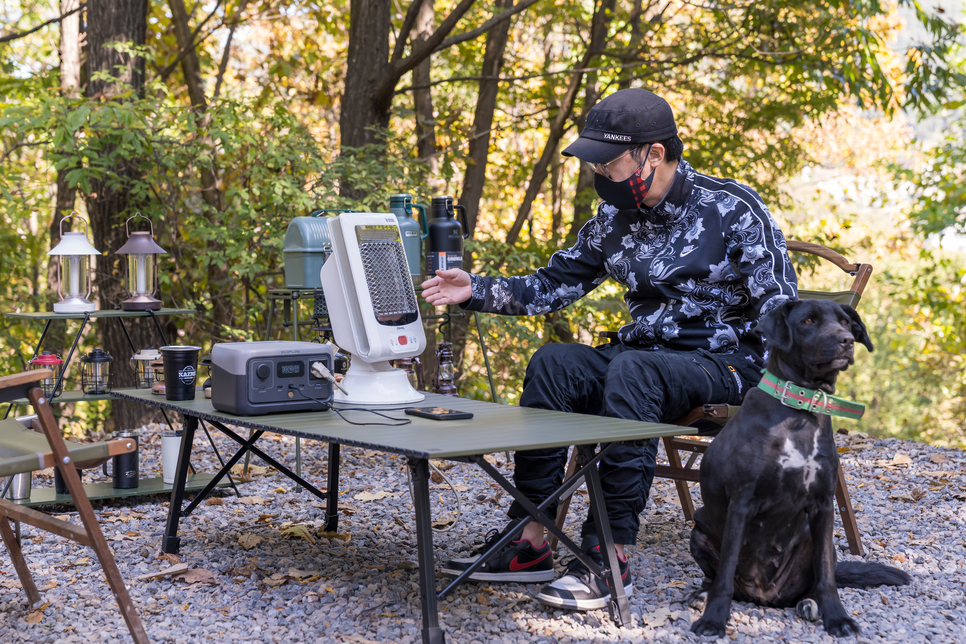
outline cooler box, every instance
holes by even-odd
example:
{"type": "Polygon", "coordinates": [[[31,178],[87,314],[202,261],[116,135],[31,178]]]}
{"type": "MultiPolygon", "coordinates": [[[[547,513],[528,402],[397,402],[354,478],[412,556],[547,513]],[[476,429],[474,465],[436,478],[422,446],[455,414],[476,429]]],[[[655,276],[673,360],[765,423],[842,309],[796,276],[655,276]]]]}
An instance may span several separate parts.
{"type": "Polygon", "coordinates": [[[290,289],[321,289],[320,271],[326,257],[332,252],[327,217],[308,216],[294,218],[289,225],[285,237],[283,250],[285,279],[286,287],[290,289]]]}

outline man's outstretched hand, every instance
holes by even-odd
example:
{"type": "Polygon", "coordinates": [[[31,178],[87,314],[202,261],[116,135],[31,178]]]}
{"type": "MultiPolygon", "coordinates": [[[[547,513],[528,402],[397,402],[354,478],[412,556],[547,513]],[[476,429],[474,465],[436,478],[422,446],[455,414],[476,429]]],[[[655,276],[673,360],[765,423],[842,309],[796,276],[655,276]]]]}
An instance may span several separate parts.
{"type": "Polygon", "coordinates": [[[471,298],[472,294],[470,275],[461,269],[455,268],[447,270],[436,270],[436,276],[424,281],[421,285],[423,289],[422,296],[426,301],[435,306],[442,306],[461,303],[471,298]]]}

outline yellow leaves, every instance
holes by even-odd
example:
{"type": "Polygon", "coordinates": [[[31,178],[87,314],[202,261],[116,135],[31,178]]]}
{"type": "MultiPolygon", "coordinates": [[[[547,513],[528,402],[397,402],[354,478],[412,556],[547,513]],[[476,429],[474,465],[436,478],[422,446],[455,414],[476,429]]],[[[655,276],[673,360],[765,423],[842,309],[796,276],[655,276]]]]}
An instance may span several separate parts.
{"type": "Polygon", "coordinates": [[[250,534],[244,534],[239,537],[238,542],[246,551],[256,546],[266,539],[262,536],[250,534]]]}
{"type": "Polygon", "coordinates": [[[311,532],[309,526],[302,524],[298,524],[289,527],[281,531],[280,534],[283,538],[292,539],[303,539],[312,545],[318,542],[311,532]]]}

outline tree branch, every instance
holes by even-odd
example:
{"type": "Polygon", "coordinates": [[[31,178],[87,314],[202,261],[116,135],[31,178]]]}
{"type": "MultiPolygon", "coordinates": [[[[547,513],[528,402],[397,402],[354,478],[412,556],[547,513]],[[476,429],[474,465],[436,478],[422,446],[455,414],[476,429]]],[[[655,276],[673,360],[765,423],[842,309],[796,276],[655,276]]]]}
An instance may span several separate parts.
{"type": "Polygon", "coordinates": [[[467,32],[445,39],[435,51],[440,51],[451,46],[467,41],[472,40],[487,32],[495,26],[528,8],[541,0],[523,0],[511,8],[485,22],[477,28],[467,32]]]}
{"type": "Polygon", "coordinates": [[[49,25],[61,22],[66,18],[86,8],[86,3],[80,5],[76,8],[63,14],[58,17],[49,20],[31,29],[21,32],[17,32],[0,37],[0,44],[12,41],[32,34],[49,25]]]}
{"type": "Polygon", "coordinates": [[[181,50],[175,60],[162,69],[158,74],[159,79],[163,81],[174,71],[187,54],[193,51],[216,30],[225,25],[224,21],[217,27],[208,32],[203,38],[197,39],[198,34],[204,26],[216,13],[223,0],[217,0],[216,4],[212,11],[197,27],[191,35],[188,46],[181,50]]]}
{"type": "Polygon", "coordinates": [[[241,17],[250,0],[244,0],[236,12],[236,16],[232,21],[219,67],[215,86],[212,97],[212,103],[218,98],[224,75],[227,69],[228,62],[234,33],[240,21],[241,17]]]}
{"type": "Polygon", "coordinates": [[[388,65],[374,91],[372,100],[380,111],[387,112],[390,108],[395,87],[402,75],[412,70],[433,53],[438,46],[446,37],[475,2],[475,0],[461,0],[436,30],[420,45],[411,52],[409,56],[402,60],[388,65]]]}
{"type": "Polygon", "coordinates": [[[409,35],[415,23],[418,16],[421,4],[421,0],[412,0],[406,14],[404,21],[396,38],[394,50],[390,59],[390,65],[398,63],[402,58],[409,35]]]}

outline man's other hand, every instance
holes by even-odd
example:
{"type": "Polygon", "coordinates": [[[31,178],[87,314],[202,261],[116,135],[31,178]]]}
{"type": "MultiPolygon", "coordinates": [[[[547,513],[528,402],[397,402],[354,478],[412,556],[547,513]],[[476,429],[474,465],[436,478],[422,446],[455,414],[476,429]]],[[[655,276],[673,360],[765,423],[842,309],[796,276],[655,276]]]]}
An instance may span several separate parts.
{"type": "Polygon", "coordinates": [[[461,303],[470,299],[472,295],[470,275],[461,269],[455,268],[447,270],[436,270],[436,276],[424,281],[421,285],[423,289],[422,296],[426,301],[435,306],[442,306],[461,303]]]}

